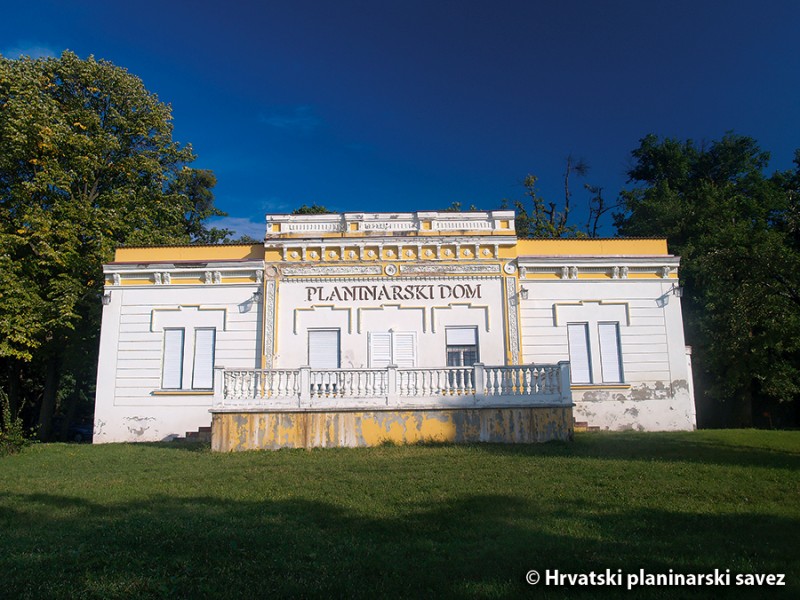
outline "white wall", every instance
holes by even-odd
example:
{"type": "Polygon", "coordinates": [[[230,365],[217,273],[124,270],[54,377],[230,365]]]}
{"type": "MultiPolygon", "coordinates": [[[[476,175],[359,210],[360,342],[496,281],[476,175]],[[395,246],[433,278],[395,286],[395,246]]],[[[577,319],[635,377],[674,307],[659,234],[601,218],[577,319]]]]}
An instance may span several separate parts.
{"type": "Polygon", "coordinates": [[[368,332],[412,331],[417,333],[417,365],[427,367],[446,366],[445,329],[450,326],[475,326],[478,332],[479,360],[488,365],[505,365],[504,336],[504,304],[500,277],[416,278],[397,278],[376,280],[352,279],[333,282],[328,279],[281,282],[277,291],[278,299],[275,366],[285,368],[299,367],[308,364],[308,330],[316,328],[340,328],[341,368],[368,368],[368,332]],[[432,286],[434,298],[332,301],[325,300],[331,292],[332,287],[349,285],[432,286]],[[480,298],[442,298],[439,285],[448,286],[463,285],[480,286],[480,298]],[[315,294],[309,299],[308,287],[322,286],[322,300],[315,294]]]}
{"type": "MultiPolygon", "coordinates": [[[[156,286],[138,287],[110,286],[111,303],[103,307],[95,412],[94,441],[98,443],[122,441],[159,441],[179,436],[211,423],[211,394],[175,393],[160,394],[161,383],[164,327],[186,327],[187,343],[191,345],[190,332],[194,327],[216,327],[215,366],[260,368],[259,342],[262,336],[261,303],[246,302],[260,286],[253,285],[156,286]]],[[[191,372],[183,375],[191,380],[191,372]]]]}
{"type": "MultiPolygon", "coordinates": [[[[573,386],[574,413],[575,419],[603,429],[678,430],[694,429],[694,404],[689,385],[690,377],[686,362],[680,299],[668,292],[676,280],[645,280],[627,279],[606,281],[570,280],[529,280],[523,283],[530,296],[521,302],[522,354],[525,363],[552,363],[570,359],[566,326],[568,322],[620,321],[620,341],[623,363],[624,385],[603,385],[597,375],[592,386],[573,386]]],[[[596,331],[590,332],[595,376],[599,365],[596,331]]]]}

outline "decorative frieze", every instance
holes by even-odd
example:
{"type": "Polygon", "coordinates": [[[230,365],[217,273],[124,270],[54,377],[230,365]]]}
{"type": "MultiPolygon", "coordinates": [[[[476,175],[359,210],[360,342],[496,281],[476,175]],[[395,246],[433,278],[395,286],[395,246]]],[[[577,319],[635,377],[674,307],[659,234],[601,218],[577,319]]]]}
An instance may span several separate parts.
{"type": "Polygon", "coordinates": [[[496,274],[500,272],[500,266],[497,264],[403,264],[399,265],[401,274],[496,274]]]}
{"type": "Polygon", "coordinates": [[[283,274],[291,276],[333,275],[378,275],[382,274],[382,267],[379,265],[370,265],[334,266],[318,266],[284,267],[282,270],[283,274]]]}
{"type": "Polygon", "coordinates": [[[511,351],[511,360],[514,365],[519,364],[519,330],[517,308],[517,297],[516,280],[513,276],[505,278],[508,313],[508,327],[509,347],[511,351]]]}

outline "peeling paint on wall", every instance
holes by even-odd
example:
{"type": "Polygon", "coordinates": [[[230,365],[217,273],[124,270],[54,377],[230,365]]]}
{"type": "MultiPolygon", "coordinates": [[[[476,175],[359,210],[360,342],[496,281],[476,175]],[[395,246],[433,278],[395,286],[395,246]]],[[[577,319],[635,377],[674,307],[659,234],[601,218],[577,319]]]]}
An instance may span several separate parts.
{"type": "Polygon", "coordinates": [[[137,438],[141,437],[150,429],[151,425],[150,421],[155,421],[155,417],[139,416],[134,416],[130,417],[126,417],[122,420],[125,421],[125,426],[130,433],[137,438]]]}
{"type": "Polygon", "coordinates": [[[218,451],[233,451],[263,449],[327,447],[359,447],[374,446],[386,442],[398,443],[443,442],[467,443],[478,442],[511,443],[527,443],[572,439],[573,433],[572,407],[539,407],[505,408],[324,412],[218,412],[213,415],[212,428],[212,449],[218,451]]]}

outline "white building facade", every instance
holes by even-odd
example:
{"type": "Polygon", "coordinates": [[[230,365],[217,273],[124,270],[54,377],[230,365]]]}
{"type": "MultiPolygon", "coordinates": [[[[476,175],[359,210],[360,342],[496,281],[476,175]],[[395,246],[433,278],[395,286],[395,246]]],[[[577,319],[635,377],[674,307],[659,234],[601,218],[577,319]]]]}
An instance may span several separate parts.
{"type": "Polygon", "coordinates": [[[425,440],[523,442],[570,439],[577,424],[604,429],[670,430],[694,428],[694,405],[677,288],[678,259],[667,254],[664,240],[516,240],[513,211],[463,213],[361,213],[267,216],[265,244],[119,249],[114,263],[107,264],[95,418],[95,442],[167,440],[210,425],[216,450],[259,448],[372,445],[384,441],[411,442],[425,440]]]}

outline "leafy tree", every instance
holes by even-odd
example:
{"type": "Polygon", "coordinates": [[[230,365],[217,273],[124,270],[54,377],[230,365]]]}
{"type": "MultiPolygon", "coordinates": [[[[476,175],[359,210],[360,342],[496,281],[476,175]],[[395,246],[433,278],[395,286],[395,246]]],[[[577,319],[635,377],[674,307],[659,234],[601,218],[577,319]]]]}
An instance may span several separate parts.
{"type": "Polygon", "coordinates": [[[9,60],[0,56],[0,359],[11,406],[15,411],[28,399],[29,420],[37,419],[41,438],[50,437],[51,420],[66,369],[70,369],[84,396],[93,377],[83,366],[96,365],[97,339],[103,278],[101,264],[112,260],[115,247],[122,244],[156,244],[218,241],[225,233],[204,228],[205,218],[222,213],[213,208],[213,174],[188,167],[195,158],[189,146],[182,146],[172,139],[171,111],[134,76],[108,62],[66,52],[59,58],[9,60]],[[74,363],[78,358],[83,372],[74,363]]]}
{"type": "Polygon", "coordinates": [[[565,160],[564,185],[564,199],[560,209],[556,202],[549,202],[540,196],[536,188],[538,177],[529,173],[523,181],[526,196],[530,199],[529,203],[517,200],[513,203],[517,214],[515,225],[517,236],[521,238],[554,237],[564,237],[585,235],[575,226],[569,223],[572,206],[571,202],[573,194],[570,189],[571,177],[576,176],[583,177],[588,173],[589,167],[585,161],[569,155],[565,160]]]}
{"type": "Polygon", "coordinates": [[[773,403],[793,401],[800,392],[800,251],[797,209],[800,174],[800,153],[797,171],[766,175],[769,154],[761,150],[753,139],[729,133],[718,141],[704,145],[647,135],[633,153],[635,163],[629,172],[630,182],[637,186],[622,192],[624,212],[615,217],[618,233],[628,236],[666,236],[672,252],[682,256],[681,278],[686,290],[684,301],[688,342],[694,346],[695,371],[707,393],[699,416],[711,422],[702,409],[720,410],[712,403],[723,400],[729,408],[729,424],[748,425],[773,403]]]}
{"type": "MultiPolygon", "coordinates": [[[[453,201],[451,205],[446,208],[442,209],[441,212],[462,212],[463,210],[461,202],[453,201]]],[[[478,211],[479,209],[472,203],[467,211],[478,211]]]]}
{"type": "Polygon", "coordinates": [[[313,202],[311,206],[304,204],[298,208],[293,211],[292,214],[299,215],[328,214],[332,212],[322,205],[318,205],[313,202]]]}

